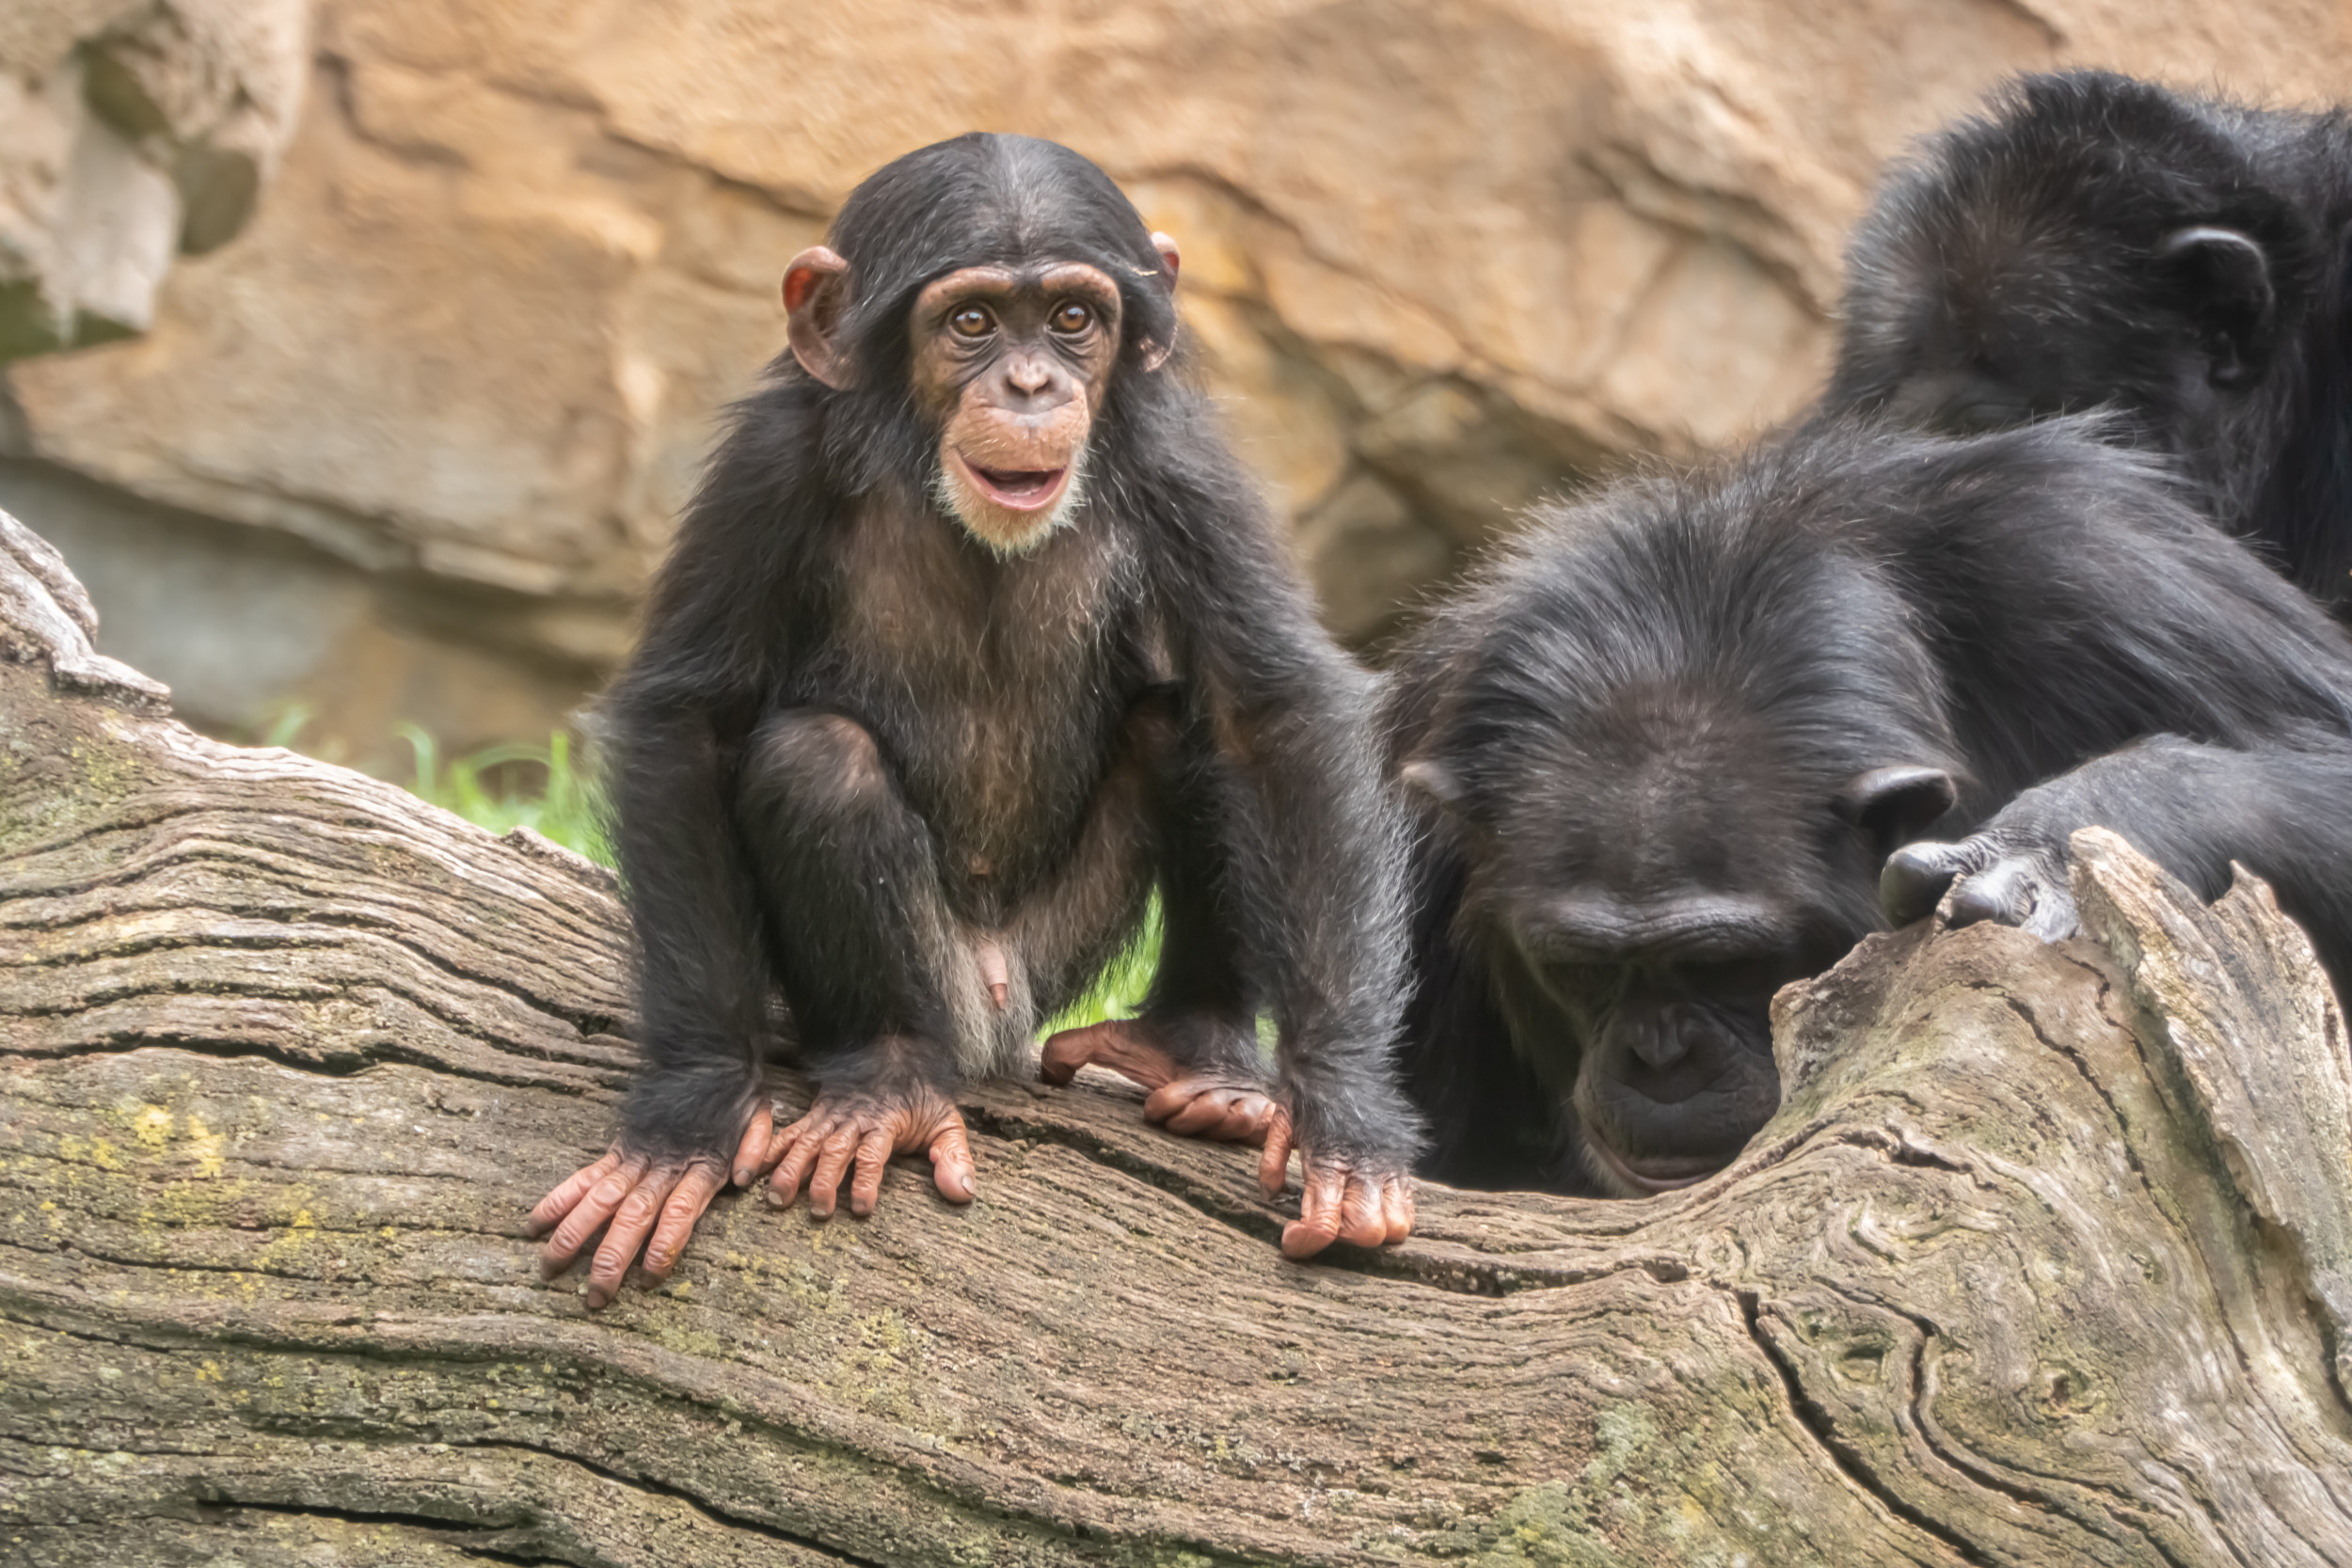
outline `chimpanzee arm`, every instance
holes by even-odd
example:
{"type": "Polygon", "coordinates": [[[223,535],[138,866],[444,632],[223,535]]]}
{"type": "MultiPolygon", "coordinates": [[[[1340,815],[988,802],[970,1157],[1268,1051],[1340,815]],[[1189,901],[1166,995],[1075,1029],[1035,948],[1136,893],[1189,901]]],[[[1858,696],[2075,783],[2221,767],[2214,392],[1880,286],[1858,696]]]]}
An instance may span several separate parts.
{"type": "Polygon", "coordinates": [[[628,890],[640,955],[638,1035],[644,1061],[625,1102],[612,1149],[551,1192],[531,1215],[534,1230],[552,1230],[543,1253],[549,1271],[561,1270],[609,1220],[587,1282],[592,1306],[611,1301],[642,1243],[649,1275],[666,1275],[703,1210],[731,1174],[742,1185],[755,1179],[765,1153],[767,1116],[757,1093],[770,980],[756,895],[730,824],[724,774],[729,764],[708,713],[693,705],[652,702],[625,684],[609,706],[613,725],[606,760],[612,833],[628,890]]]}
{"type": "Polygon", "coordinates": [[[1418,1118],[1400,1090],[1391,1060],[1405,983],[1402,827],[1379,772],[1373,683],[1323,633],[1255,496],[1236,472],[1192,473],[1168,487],[1156,534],[1165,551],[1156,583],[1188,698],[1212,751],[1196,780],[1221,844],[1224,899],[1241,953],[1263,967],[1257,979],[1278,1026],[1280,1101],[1261,1176],[1279,1188],[1292,1141],[1301,1149],[1306,1182],[1301,1224],[1284,1238],[1292,1256],[1309,1255],[1338,1234],[1360,1242],[1400,1237],[1409,1223],[1407,1171],[1419,1140],[1418,1118]]]}
{"type": "Polygon", "coordinates": [[[552,1190],[532,1213],[533,1230],[552,1231],[542,1255],[550,1271],[560,1269],[610,1220],[587,1283],[591,1305],[611,1301],[641,1243],[649,1275],[666,1275],[706,1205],[731,1175],[749,1181],[766,1157],[770,1119],[757,1095],[771,978],[757,894],[730,818],[737,751],[790,657],[786,632],[815,618],[778,597],[818,577],[809,559],[832,501],[810,464],[813,393],[806,385],[782,381],[747,400],[686,518],[648,605],[644,637],[628,671],[604,702],[609,820],[639,940],[639,1039],[644,1061],[624,1105],[613,1149],[552,1190]]]}
{"type": "Polygon", "coordinates": [[[2058,941],[2077,929],[2066,868],[2069,838],[2077,828],[2109,827],[2209,900],[2227,891],[2234,860],[2272,884],[2285,911],[2303,925],[2341,990],[2352,976],[2352,739],[2312,727],[2300,727],[2275,741],[2235,749],[2160,736],[2101,757],[2022,793],[1972,836],[1956,843],[1917,843],[1899,850],[1888,863],[1882,888],[1891,917],[1906,921],[1929,912],[1950,886],[1953,925],[1991,919],[2058,941]]]}
{"type": "Polygon", "coordinates": [[[639,942],[640,1044],[645,1060],[621,1115],[623,1146],[658,1158],[727,1159],[757,1096],[772,975],[763,949],[764,924],[755,887],[729,810],[732,766],[707,713],[645,711],[651,705],[625,705],[609,775],[615,845],[639,942]]]}

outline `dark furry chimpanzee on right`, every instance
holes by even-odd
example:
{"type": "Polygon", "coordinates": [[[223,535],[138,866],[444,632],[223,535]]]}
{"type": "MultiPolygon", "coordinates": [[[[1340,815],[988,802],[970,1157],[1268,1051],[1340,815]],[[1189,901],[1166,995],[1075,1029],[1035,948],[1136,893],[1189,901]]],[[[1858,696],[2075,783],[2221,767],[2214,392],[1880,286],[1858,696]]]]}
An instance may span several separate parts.
{"type": "Polygon", "coordinates": [[[1254,488],[1219,437],[1207,402],[1170,367],[1178,255],[1099,169],[1071,150],[1024,137],[970,135],[906,155],[856,188],[822,245],[786,271],[791,353],[737,413],[654,591],[642,646],[607,702],[619,852],[642,948],[643,1067],[611,1152],[555,1189],[532,1214],[559,1268],[610,1223],[589,1276],[591,1303],[609,1301],[642,1244],[649,1275],[667,1272],[713,1194],[774,1166],[773,1196],[869,1211],[892,1153],[928,1152],[942,1195],[967,1201],[975,1171],[954,1097],[958,1078],[1022,1064],[1033,1038],[1138,931],[1155,886],[1166,918],[1160,967],[1141,1019],[1057,1036],[1043,1068],[1059,1080],[1094,1059],[1154,1086],[1145,1113],[1180,1132],[1265,1142],[1260,1175],[1277,1192],[1294,1144],[1304,1166],[1301,1217],[1282,1236],[1290,1256],[1406,1234],[1415,1123],[1389,1065],[1404,975],[1400,838],[1378,772],[1370,683],[1324,635],[1254,488]],[[776,1131],[760,1083],[770,999],[780,990],[817,1096],[804,1118],[776,1131]],[[1263,1006],[1280,1037],[1268,1084],[1255,1026],[1263,1006]]]}
{"type": "Polygon", "coordinates": [[[1406,1084],[1434,1124],[1425,1174],[1460,1184],[1641,1195],[1689,1183],[1726,1164],[1779,1105],[1766,1006],[1777,987],[1828,967],[1868,932],[1927,912],[1949,888],[1955,922],[1994,918],[2057,938],[2074,926],[2064,859],[2074,829],[2108,825],[2210,897],[2226,888],[2233,858],[2265,877],[2311,933],[2340,989],[2352,977],[2352,643],[2318,609],[2211,526],[2152,458],[2106,443],[2096,420],[2065,419],[1958,440],[1830,420],[1690,479],[1644,479],[1539,515],[1510,554],[1434,619],[1405,652],[1389,708],[1393,765],[1421,803],[1415,997],[1407,1008],[1406,1084]]]}
{"type": "Polygon", "coordinates": [[[1995,97],[1987,115],[1951,126],[1893,171],[1850,245],[1842,347],[1825,404],[1952,431],[1982,430],[2111,403],[2129,417],[2113,434],[2169,451],[2202,486],[2217,520],[2256,543],[2292,579],[2342,614],[2352,614],[2352,117],[2255,109],[2099,71],[2024,77],[1995,97]]]}

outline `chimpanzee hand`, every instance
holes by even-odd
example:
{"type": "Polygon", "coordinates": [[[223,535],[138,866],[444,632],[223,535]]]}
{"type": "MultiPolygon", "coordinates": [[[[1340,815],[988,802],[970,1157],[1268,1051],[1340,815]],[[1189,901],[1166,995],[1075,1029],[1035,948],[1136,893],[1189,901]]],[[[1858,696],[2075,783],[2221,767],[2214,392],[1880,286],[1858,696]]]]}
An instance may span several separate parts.
{"type": "MultiPolygon", "coordinates": [[[[586,1297],[590,1308],[600,1308],[617,1296],[624,1275],[643,1244],[644,1275],[655,1283],[666,1277],[713,1196],[727,1183],[727,1174],[714,1159],[657,1160],[616,1142],[604,1157],[575,1173],[543,1198],[529,1217],[526,1228],[534,1236],[554,1229],[542,1251],[543,1271],[550,1277],[563,1272],[601,1227],[607,1230],[590,1269],[586,1297]]],[[[747,1186],[757,1178],[772,1118],[764,1098],[750,1114],[734,1163],[735,1184],[747,1186]]]]}
{"type": "Polygon", "coordinates": [[[855,1165],[848,1200],[850,1212],[863,1218],[875,1208],[884,1169],[893,1154],[927,1151],[933,1166],[933,1181],[941,1196],[953,1203],[968,1203],[975,1194],[975,1171],[966,1127],[956,1106],[942,1091],[912,1073],[894,1072],[850,1088],[820,1088],[806,1115],[775,1133],[759,1163],[776,1164],[767,1197],[775,1207],[788,1207],[806,1179],[810,1211],[820,1219],[833,1215],[842,1180],[855,1165]]]}
{"type": "Polygon", "coordinates": [[[1946,918],[1954,928],[1988,920],[2020,928],[2047,942],[2060,941],[2078,933],[2077,911],[2071,893],[2065,840],[2038,826],[2008,821],[2006,811],[1975,835],[1958,842],[1917,842],[1891,855],[1882,874],[1881,899],[1888,917],[1900,926],[1931,914],[1949,893],[1946,918]]]}
{"type": "Polygon", "coordinates": [[[1080,1068],[1090,1063],[1111,1069],[1151,1091],[1144,1104],[1145,1118],[1178,1134],[1221,1141],[1260,1143],[1277,1108],[1264,1085],[1231,1069],[1185,1069],[1157,1026],[1140,1020],[1108,1022],[1057,1033],[1046,1041],[1041,1059],[1041,1076],[1046,1084],[1068,1085],[1080,1068]]]}
{"type": "Polygon", "coordinates": [[[1302,1174],[1301,1216],[1283,1229],[1280,1243],[1284,1256],[1298,1261],[1311,1257],[1338,1239],[1367,1247],[1400,1243],[1410,1233],[1414,1221],[1414,1199],[1409,1173],[1403,1163],[1317,1147],[1312,1141],[1294,1138],[1294,1119],[1286,1108],[1276,1106],[1268,1129],[1259,1174],[1262,1192],[1271,1200],[1284,1189],[1293,1144],[1297,1146],[1302,1174]]]}

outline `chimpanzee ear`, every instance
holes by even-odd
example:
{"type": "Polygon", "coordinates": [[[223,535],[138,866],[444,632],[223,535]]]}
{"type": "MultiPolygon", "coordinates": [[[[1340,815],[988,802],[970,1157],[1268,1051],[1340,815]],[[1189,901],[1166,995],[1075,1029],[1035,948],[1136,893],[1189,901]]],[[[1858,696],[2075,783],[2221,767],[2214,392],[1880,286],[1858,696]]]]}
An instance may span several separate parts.
{"type": "Polygon", "coordinates": [[[811,375],[826,386],[841,390],[849,385],[849,360],[834,339],[847,298],[848,261],[830,248],[819,245],[801,252],[787,267],[781,289],[788,318],[788,341],[797,359],[811,375]]]}
{"type": "Polygon", "coordinates": [[[2237,386],[2259,377],[2265,372],[2275,342],[2278,312],[2269,258],[2261,244],[2242,230],[2194,225],[2172,231],[2158,247],[2160,264],[2174,281],[2182,309],[2201,326],[2210,364],[2208,378],[2217,386],[2237,386]]]}
{"type": "Polygon", "coordinates": [[[1457,810],[1467,795],[1460,779],[1444,763],[1426,757],[1417,757],[1405,762],[1399,771],[1399,781],[1407,791],[1446,811],[1457,810]]]}
{"type": "MultiPolygon", "coordinates": [[[[1175,239],[1164,232],[1154,230],[1150,237],[1165,266],[1166,287],[1170,296],[1174,294],[1181,265],[1181,257],[1175,239]]],[[[1167,362],[1174,348],[1174,336],[1172,331],[1168,342],[1147,341],[1142,345],[1144,364],[1146,371],[1155,371],[1167,362]]]]}
{"type": "Polygon", "coordinates": [[[1952,807],[1958,795],[1952,775],[1940,768],[1917,765],[1895,765],[1869,769],[1853,777],[1837,794],[1833,804],[1841,817],[1869,834],[1876,854],[1882,859],[1913,839],[1952,807]]]}

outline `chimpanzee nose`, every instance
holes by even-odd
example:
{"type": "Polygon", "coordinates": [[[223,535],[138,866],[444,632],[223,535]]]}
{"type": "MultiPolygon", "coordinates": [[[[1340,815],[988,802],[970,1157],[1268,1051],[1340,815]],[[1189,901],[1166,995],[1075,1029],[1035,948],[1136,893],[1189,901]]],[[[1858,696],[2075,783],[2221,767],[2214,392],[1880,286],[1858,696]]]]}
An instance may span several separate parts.
{"type": "Polygon", "coordinates": [[[1653,1070],[1662,1071],[1677,1064],[1687,1056],[1695,1041],[1695,1032],[1682,1016],[1680,1008],[1667,1008],[1635,1031],[1629,1044],[1634,1053],[1653,1070]]]}
{"type": "Polygon", "coordinates": [[[1033,396],[1046,389],[1052,379],[1052,368],[1041,357],[1024,356],[1013,358],[1007,367],[1008,381],[1015,390],[1025,396],[1033,396]]]}

